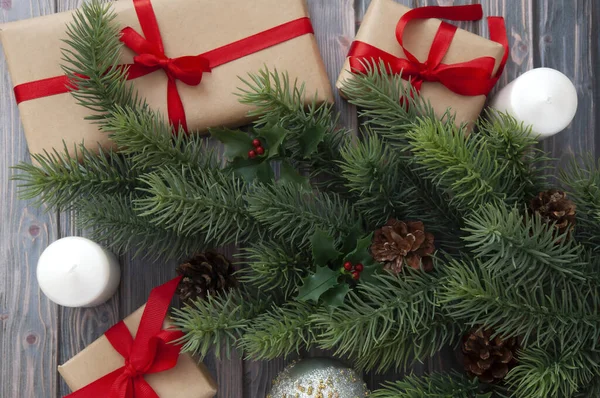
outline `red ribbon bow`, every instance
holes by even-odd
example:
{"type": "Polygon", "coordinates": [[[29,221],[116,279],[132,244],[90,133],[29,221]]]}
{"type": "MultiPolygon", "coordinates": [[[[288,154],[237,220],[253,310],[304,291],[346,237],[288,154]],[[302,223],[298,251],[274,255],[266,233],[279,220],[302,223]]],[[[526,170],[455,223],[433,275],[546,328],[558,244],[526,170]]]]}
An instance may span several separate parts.
{"type": "Polygon", "coordinates": [[[420,62],[403,44],[404,30],[409,22],[416,19],[440,18],[456,21],[473,21],[482,19],[483,11],[480,4],[472,5],[441,7],[435,6],[421,7],[410,10],[401,17],[396,28],[396,38],[407,59],[397,57],[372,45],[359,41],[354,41],[349,51],[350,65],[353,72],[366,73],[368,68],[368,62],[381,59],[392,74],[402,74],[403,78],[410,81],[414,88],[419,91],[423,82],[439,82],[457,94],[468,96],[487,95],[494,86],[502,73],[508,57],[508,42],[503,17],[488,17],[491,40],[500,43],[504,48],[504,54],[497,72],[494,74],[495,59],[491,57],[481,57],[465,62],[449,65],[441,63],[448,50],[458,27],[442,22],[434,38],[428,57],[425,62],[420,62]]]}
{"type": "MultiPolygon", "coordinates": [[[[143,32],[144,37],[130,27],[124,28],[121,32],[121,41],[137,54],[134,58],[134,64],[128,65],[128,80],[135,79],[161,69],[165,71],[168,78],[167,91],[168,116],[176,131],[180,126],[187,132],[187,126],[184,107],[177,88],[177,79],[193,87],[201,83],[203,73],[209,72],[214,68],[304,35],[314,33],[310,19],[306,17],[298,18],[234,42],[198,55],[169,58],[165,52],[157,20],[150,0],[132,0],[143,32]]],[[[21,84],[14,87],[16,103],[69,92],[73,89],[67,77],[63,75],[21,84]]]]}
{"type": "Polygon", "coordinates": [[[108,330],[105,335],[113,347],[125,360],[125,365],[64,398],[84,398],[97,397],[120,398],[159,398],[157,394],[145,380],[144,375],[166,371],[176,365],[180,353],[181,345],[172,343],[184,336],[182,332],[174,330],[162,330],[163,323],[173,296],[182,277],[178,277],[152,290],[142,316],[135,340],[131,335],[126,325],[121,321],[108,330]]]}

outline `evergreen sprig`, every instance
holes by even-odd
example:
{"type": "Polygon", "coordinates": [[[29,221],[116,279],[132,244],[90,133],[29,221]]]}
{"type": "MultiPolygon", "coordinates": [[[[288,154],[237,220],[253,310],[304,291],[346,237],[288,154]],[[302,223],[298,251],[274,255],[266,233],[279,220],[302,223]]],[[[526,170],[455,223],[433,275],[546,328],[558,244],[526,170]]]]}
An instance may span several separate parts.
{"type": "Polygon", "coordinates": [[[384,384],[382,388],[375,391],[369,396],[373,398],[491,398],[493,395],[489,392],[481,392],[479,382],[475,379],[470,379],[457,372],[450,372],[449,374],[433,373],[429,375],[420,377],[412,374],[406,376],[401,380],[394,382],[388,382],[384,384]]]}

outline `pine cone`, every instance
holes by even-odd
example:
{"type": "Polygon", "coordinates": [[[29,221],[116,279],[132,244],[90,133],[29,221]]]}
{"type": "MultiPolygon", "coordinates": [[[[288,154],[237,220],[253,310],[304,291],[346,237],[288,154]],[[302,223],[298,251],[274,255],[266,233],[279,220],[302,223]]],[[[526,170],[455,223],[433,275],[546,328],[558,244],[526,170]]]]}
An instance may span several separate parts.
{"type": "Polygon", "coordinates": [[[189,303],[199,298],[206,299],[209,294],[214,295],[237,286],[237,281],[233,274],[234,268],[229,260],[219,253],[212,251],[208,251],[196,255],[186,262],[178,266],[176,272],[183,277],[178,287],[177,293],[183,303],[189,303]]]}
{"type": "Polygon", "coordinates": [[[385,269],[397,274],[402,271],[403,264],[406,264],[412,268],[418,270],[422,266],[423,270],[428,271],[433,270],[433,260],[431,256],[435,250],[434,241],[434,237],[431,233],[425,232],[423,223],[419,221],[415,222],[403,222],[392,218],[381,228],[375,232],[371,247],[371,253],[374,259],[379,262],[384,264],[385,269]]]}
{"type": "Polygon", "coordinates": [[[516,364],[516,352],[518,348],[518,342],[516,338],[503,339],[497,335],[494,339],[490,339],[494,333],[492,329],[486,329],[482,327],[474,328],[463,337],[462,344],[462,351],[464,354],[464,365],[465,369],[471,376],[478,377],[481,382],[488,383],[493,383],[501,381],[516,364]]]}
{"type": "Polygon", "coordinates": [[[570,200],[566,199],[566,192],[553,189],[539,193],[537,197],[533,198],[530,203],[530,209],[532,213],[539,213],[545,223],[556,223],[557,235],[561,235],[572,230],[575,224],[576,205],[570,200]]]}

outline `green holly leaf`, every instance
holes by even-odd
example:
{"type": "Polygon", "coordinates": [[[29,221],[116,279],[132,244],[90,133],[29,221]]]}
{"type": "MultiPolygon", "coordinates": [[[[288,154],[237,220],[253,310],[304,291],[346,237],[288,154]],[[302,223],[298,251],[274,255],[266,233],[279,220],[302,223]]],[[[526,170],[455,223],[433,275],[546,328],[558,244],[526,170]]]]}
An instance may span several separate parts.
{"type": "Polygon", "coordinates": [[[298,139],[302,150],[303,156],[306,157],[310,156],[314,152],[315,152],[318,146],[323,140],[326,132],[326,128],[322,126],[314,125],[316,126],[311,126],[305,129],[298,139]]]}
{"type": "Polygon", "coordinates": [[[307,189],[310,189],[309,179],[301,175],[290,163],[286,161],[282,161],[280,169],[280,177],[279,181],[286,183],[296,184],[301,186],[307,189]]]}
{"type": "Polygon", "coordinates": [[[355,249],[358,240],[363,233],[361,229],[359,224],[356,224],[351,230],[349,234],[345,237],[342,248],[342,253],[348,253],[355,249]]]}
{"type": "Polygon", "coordinates": [[[338,277],[340,276],[339,272],[334,271],[326,266],[321,267],[317,267],[316,272],[303,279],[303,284],[299,289],[299,294],[296,300],[303,301],[311,301],[318,302],[322,295],[330,289],[338,285],[338,277]]]}
{"type": "Polygon", "coordinates": [[[312,251],[314,262],[317,266],[325,266],[330,262],[338,259],[341,255],[343,254],[336,250],[335,246],[335,242],[334,238],[330,236],[322,230],[316,230],[311,239],[312,251]]]}
{"type": "Polygon", "coordinates": [[[370,246],[372,241],[372,235],[374,234],[370,234],[356,241],[356,246],[352,252],[348,253],[344,259],[344,261],[349,261],[354,264],[361,263],[366,266],[373,263],[373,259],[369,251],[370,246]]]}
{"type": "Polygon", "coordinates": [[[250,183],[256,180],[265,183],[271,183],[274,179],[274,173],[269,161],[265,159],[238,159],[233,160],[230,164],[230,166],[234,171],[234,173],[244,179],[245,181],[250,183]]]}
{"type": "Polygon", "coordinates": [[[269,125],[256,131],[258,137],[266,146],[268,151],[267,158],[270,159],[279,156],[279,150],[281,145],[289,133],[287,129],[277,125],[269,125]]]}
{"type": "Polygon", "coordinates": [[[246,159],[250,150],[253,149],[252,142],[252,138],[246,133],[240,130],[233,130],[225,128],[215,128],[210,130],[211,136],[225,145],[224,157],[231,159],[241,158],[246,159]]]}
{"type": "Polygon", "coordinates": [[[364,268],[360,275],[360,277],[359,281],[361,282],[365,282],[369,283],[374,281],[374,277],[382,268],[381,264],[376,262],[372,259],[372,264],[366,265],[363,264],[364,268]]]}
{"type": "Polygon", "coordinates": [[[350,287],[347,283],[343,283],[330,289],[324,293],[321,297],[323,303],[330,307],[338,307],[343,306],[346,295],[350,292],[350,287]]]}

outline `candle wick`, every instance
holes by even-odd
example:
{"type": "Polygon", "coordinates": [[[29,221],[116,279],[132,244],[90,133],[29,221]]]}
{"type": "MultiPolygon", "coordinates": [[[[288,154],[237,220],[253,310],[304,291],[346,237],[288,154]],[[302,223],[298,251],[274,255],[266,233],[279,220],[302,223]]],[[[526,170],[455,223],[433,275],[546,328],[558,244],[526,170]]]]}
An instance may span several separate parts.
{"type": "Polygon", "coordinates": [[[74,264],[69,270],[67,273],[68,274],[70,274],[74,272],[78,266],[78,264],[74,264]]]}

